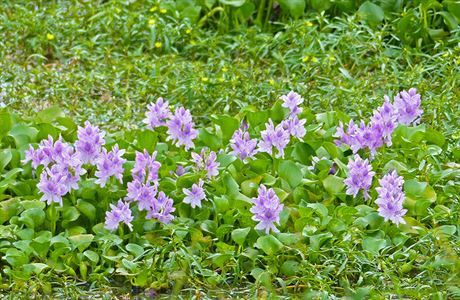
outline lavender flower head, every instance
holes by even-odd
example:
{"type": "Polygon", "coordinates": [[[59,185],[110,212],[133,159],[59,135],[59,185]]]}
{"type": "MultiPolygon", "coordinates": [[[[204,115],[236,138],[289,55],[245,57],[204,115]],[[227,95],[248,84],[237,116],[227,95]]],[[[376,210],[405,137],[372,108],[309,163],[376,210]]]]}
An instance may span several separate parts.
{"type": "Polygon", "coordinates": [[[299,139],[300,140],[305,136],[306,132],[306,130],[304,126],[307,120],[303,119],[299,120],[297,116],[296,115],[284,120],[283,119],[282,125],[285,130],[289,132],[290,135],[299,139]]]}
{"type": "Polygon", "coordinates": [[[115,145],[109,153],[104,147],[96,162],[97,170],[95,174],[97,178],[96,183],[103,187],[105,186],[108,179],[112,176],[116,177],[122,184],[123,170],[124,172],[123,165],[126,160],[122,158],[123,154],[125,153],[125,149],[119,149],[118,145],[115,145]]]}
{"type": "Polygon", "coordinates": [[[148,151],[144,149],[144,152],[140,152],[136,151],[135,165],[131,172],[134,179],[143,182],[153,182],[158,180],[158,172],[161,165],[156,159],[157,152],[156,151],[149,155],[148,151]]]}
{"type": "Polygon", "coordinates": [[[78,127],[78,139],[75,144],[76,150],[79,155],[80,160],[84,163],[89,163],[94,164],[98,157],[101,152],[101,148],[105,143],[104,137],[105,133],[100,131],[100,129],[96,126],[92,126],[89,121],[85,121],[85,127],[78,127]]]}
{"type": "Polygon", "coordinates": [[[62,201],[62,197],[68,192],[68,188],[65,182],[65,177],[51,171],[51,170],[47,168],[40,174],[40,182],[36,185],[43,194],[40,200],[42,201],[46,201],[49,206],[52,202],[57,203],[61,206],[63,205],[62,201]]]}
{"type": "Polygon", "coordinates": [[[293,91],[292,91],[285,95],[281,96],[280,99],[284,101],[283,102],[282,106],[290,109],[290,115],[293,116],[298,114],[302,112],[302,108],[298,106],[303,103],[304,100],[300,95],[293,91]]]}
{"type": "Polygon", "coordinates": [[[417,90],[414,88],[412,88],[407,91],[403,91],[396,95],[394,99],[394,106],[397,113],[397,121],[402,124],[409,125],[413,123],[417,123],[420,117],[423,112],[420,108],[421,102],[421,98],[420,94],[417,94],[417,90]]]}
{"type": "Polygon", "coordinates": [[[174,217],[171,213],[175,211],[175,209],[173,206],[173,200],[165,195],[165,193],[161,191],[158,195],[154,204],[148,211],[146,218],[148,219],[155,218],[161,222],[167,224],[171,222],[174,218],[174,217]]]}
{"type": "Polygon", "coordinates": [[[232,154],[238,157],[242,160],[246,158],[253,158],[257,152],[256,148],[257,144],[257,139],[251,139],[249,133],[241,128],[236,130],[233,135],[231,141],[230,139],[230,143],[232,150],[232,154]]]}
{"type": "Polygon", "coordinates": [[[371,125],[372,129],[380,139],[383,139],[383,142],[387,144],[387,146],[391,146],[392,144],[391,136],[393,132],[397,125],[397,117],[393,105],[389,101],[389,97],[385,96],[384,104],[376,110],[374,112],[373,117],[371,117],[371,125]]]}
{"type": "Polygon", "coordinates": [[[268,235],[270,228],[274,232],[279,232],[275,225],[275,223],[279,224],[279,215],[282,210],[284,206],[280,202],[278,197],[272,188],[268,189],[263,185],[261,185],[258,190],[258,197],[253,198],[253,205],[250,210],[254,214],[252,218],[255,221],[259,222],[255,228],[259,230],[264,230],[268,235]]]}
{"type": "Polygon", "coordinates": [[[189,204],[190,204],[192,208],[195,208],[196,206],[201,207],[201,201],[205,199],[206,198],[205,193],[203,187],[204,182],[201,178],[197,186],[197,184],[193,184],[191,189],[185,189],[184,187],[183,191],[186,196],[183,201],[184,203],[189,204]]]}
{"type": "Polygon", "coordinates": [[[350,119],[347,130],[345,131],[344,127],[342,122],[339,122],[339,126],[337,127],[336,136],[340,139],[335,141],[336,145],[340,146],[343,144],[347,145],[352,149],[353,153],[356,153],[360,148],[361,150],[361,143],[358,137],[358,128],[352,119],[351,121],[350,119]]]}
{"type": "Polygon", "coordinates": [[[171,116],[171,114],[168,101],[164,101],[161,97],[157,99],[156,103],[152,103],[147,106],[148,110],[145,114],[146,118],[142,121],[152,130],[157,127],[162,126],[166,126],[168,120],[171,116]]]}
{"type": "Polygon", "coordinates": [[[260,133],[262,139],[259,143],[259,147],[258,151],[263,152],[269,153],[271,156],[273,151],[273,146],[279,151],[276,155],[277,158],[282,157],[284,158],[284,149],[290,141],[290,133],[284,129],[282,124],[280,124],[275,127],[271,119],[266,124],[266,129],[260,133]]]}
{"type": "Polygon", "coordinates": [[[217,176],[219,173],[218,168],[220,164],[220,163],[216,161],[217,157],[216,152],[212,151],[207,155],[206,155],[204,147],[201,151],[200,156],[196,153],[192,152],[192,161],[195,163],[197,172],[198,171],[205,170],[207,174],[208,179],[212,179],[210,178],[217,176]]]}
{"type": "Polygon", "coordinates": [[[365,200],[369,198],[368,190],[369,190],[372,184],[372,179],[375,174],[376,173],[372,171],[372,167],[367,160],[362,160],[360,156],[356,154],[353,161],[351,158],[348,164],[348,178],[343,181],[347,187],[346,194],[356,196],[361,188],[363,191],[365,200]]]}
{"type": "Polygon", "coordinates": [[[182,107],[176,109],[174,114],[167,123],[169,137],[168,135],[167,140],[172,140],[175,145],[179,147],[179,146],[184,145],[186,150],[194,147],[193,139],[197,138],[198,132],[194,127],[193,129],[194,125],[190,112],[182,107]]]}
{"type": "Polygon", "coordinates": [[[112,204],[110,204],[111,211],[106,212],[105,228],[112,231],[116,230],[121,222],[125,223],[132,231],[132,224],[133,218],[132,213],[129,207],[129,203],[125,203],[121,200],[119,200],[116,206],[112,204]]]}
{"type": "Polygon", "coordinates": [[[406,214],[407,210],[402,207],[405,197],[405,195],[402,188],[404,183],[403,177],[399,176],[395,170],[387,174],[381,179],[379,180],[380,186],[376,189],[379,196],[375,202],[379,207],[378,209],[379,215],[383,217],[386,221],[390,220],[397,225],[406,223],[402,217],[406,214]]]}

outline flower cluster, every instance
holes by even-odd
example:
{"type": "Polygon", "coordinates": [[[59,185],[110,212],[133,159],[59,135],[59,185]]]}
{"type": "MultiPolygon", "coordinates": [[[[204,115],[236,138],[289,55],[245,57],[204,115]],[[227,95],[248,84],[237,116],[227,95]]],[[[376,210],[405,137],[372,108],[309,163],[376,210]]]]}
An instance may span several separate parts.
{"type": "Polygon", "coordinates": [[[131,172],[133,179],[132,181],[128,183],[127,194],[127,200],[132,201],[136,201],[140,211],[145,210],[147,211],[147,219],[155,218],[161,222],[168,223],[174,218],[171,213],[175,211],[172,199],[168,198],[162,191],[158,192],[158,172],[161,166],[161,165],[156,159],[157,152],[153,152],[151,156],[146,149],[144,152],[136,152],[135,164],[131,172]]]}
{"type": "Polygon", "coordinates": [[[403,208],[403,204],[405,197],[402,187],[404,183],[403,177],[399,176],[395,170],[387,174],[381,179],[379,180],[380,186],[376,189],[379,196],[375,202],[379,207],[378,209],[379,215],[383,217],[385,221],[390,220],[395,224],[406,224],[402,217],[406,214],[407,210],[403,208]]]}
{"type": "Polygon", "coordinates": [[[121,157],[125,154],[125,149],[119,149],[118,145],[113,146],[111,151],[108,152],[104,147],[96,161],[97,171],[94,173],[97,178],[96,183],[103,187],[105,186],[110,177],[114,177],[122,183],[124,169],[123,168],[123,164],[127,161],[121,157]]]}
{"type": "Polygon", "coordinates": [[[216,161],[217,157],[216,153],[213,151],[210,152],[209,155],[206,155],[205,150],[205,148],[203,148],[200,154],[194,153],[194,152],[190,155],[192,155],[192,161],[195,163],[197,172],[198,171],[205,170],[207,174],[207,178],[210,180],[211,179],[219,174],[218,168],[220,164],[220,163],[216,161]]]}
{"type": "Polygon", "coordinates": [[[176,109],[175,114],[171,117],[167,123],[169,135],[167,139],[172,141],[178,147],[182,145],[184,146],[186,150],[194,147],[193,139],[197,138],[198,132],[194,127],[194,124],[190,112],[182,107],[176,109]]]}
{"type": "Polygon", "coordinates": [[[148,110],[145,114],[146,118],[142,121],[152,130],[157,127],[162,126],[166,126],[168,120],[171,116],[171,114],[168,101],[164,101],[160,96],[156,103],[152,103],[147,106],[148,110]]]}
{"type": "Polygon", "coordinates": [[[302,108],[298,107],[303,103],[304,100],[299,94],[293,91],[292,91],[285,95],[281,96],[280,99],[284,101],[283,102],[282,106],[289,109],[290,110],[290,114],[291,116],[295,116],[301,113],[302,112],[302,108]]]}
{"type": "Polygon", "coordinates": [[[260,230],[264,230],[268,235],[270,229],[274,232],[279,232],[275,225],[275,223],[279,224],[279,215],[283,209],[283,204],[281,204],[278,197],[272,188],[268,189],[262,184],[258,189],[258,197],[253,198],[253,205],[250,210],[253,214],[252,219],[257,222],[260,222],[256,225],[256,229],[260,230]]]}
{"type": "Polygon", "coordinates": [[[156,103],[152,103],[148,105],[148,110],[145,115],[147,117],[142,121],[151,129],[162,126],[167,126],[167,131],[168,135],[167,140],[171,140],[177,147],[184,146],[186,150],[194,147],[193,140],[198,136],[198,131],[194,127],[194,123],[192,119],[192,116],[189,110],[182,107],[177,108],[174,114],[171,113],[169,109],[169,103],[161,98],[159,98],[156,103]]]}
{"type": "Polygon", "coordinates": [[[417,92],[416,88],[412,88],[407,91],[403,91],[396,95],[394,99],[394,106],[397,113],[397,119],[399,123],[407,125],[414,124],[418,123],[420,117],[423,112],[420,108],[421,102],[421,96],[417,92]]]}
{"type": "Polygon", "coordinates": [[[191,189],[183,189],[183,192],[186,196],[183,201],[184,203],[189,204],[190,204],[192,208],[195,208],[196,206],[201,207],[201,200],[205,200],[206,196],[203,188],[204,180],[200,179],[198,184],[196,184],[196,183],[192,185],[191,189]]]}
{"type": "Polygon", "coordinates": [[[259,142],[259,147],[258,151],[269,153],[271,156],[273,152],[273,147],[277,148],[278,153],[276,155],[277,158],[281,157],[284,158],[284,150],[290,141],[290,134],[288,130],[285,130],[282,124],[279,124],[275,127],[271,118],[266,125],[266,129],[261,132],[261,139],[259,142]]]}
{"type": "Polygon", "coordinates": [[[341,121],[337,129],[336,136],[340,139],[335,141],[337,145],[347,144],[355,154],[360,149],[368,148],[371,152],[371,156],[375,155],[377,149],[384,145],[391,146],[391,136],[398,123],[409,125],[415,122],[420,116],[422,112],[420,108],[420,96],[413,87],[409,92],[403,91],[396,96],[394,100],[394,104],[390,103],[389,98],[385,95],[383,105],[374,111],[370,121],[367,125],[362,121],[358,127],[352,119],[349,123],[346,131],[341,121]]]}
{"type": "Polygon", "coordinates": [[[104,137],[105,133],[100,131],[97,126],[92,126],[87,120],[85,123],[85,127],[78,127],[78,139],[75,144],[76,150],[82,163],[87,163],[94,164],[98,158],[101,152],[101,148],[105,143],[104,137]]]}
{"type": "Polygon", "coordinates": [[[123,222],[128,226],[131,231],[132,229],[132,224],[133,218],[132,213],[129,207],[129,204],[119,200],[116,206],[112,204],[110,204],[111,211],[107,211],[106,214],[105,224],[105,228],[112,231],[118,229],[119,223],[123,222]]]}
{"type": "Polygon", "coordinates": [[[82,163],[77,153],[72,146],[62,141],[61,137],[55,141],[50,135],[47,140],[43,140],[35,150],[32,146],[26,152],[25,159],[21,162],[26,163],[32,160],[32,166],[35,170],[40,166],[44,166],[40,176],[40,181],[37,186],[42,194],[41,200],[50,204],[54,202],[59,203],[62,207],[62,197],[74,189],[78,189],[78,183],[81,176],[87,172],[82,168],[82,163]]]}
{"type": "Polygon", "coordinates": [[[257,139],[251,139],[249,133],[242,128],[236,130],[233,135],[231,141],[230,139],[230,143],[232,150],[232,154],[238,157],[242,160],[244,160],[247,158],[253,158],[257,151],[256,149],[257,143],[257,139]]]}
{"type": "Polygon", "coordinates": [[[360,156],[356,154],[354,160],[350,160],[348,164],[348,178],[343,181],[347,187],[346,194],[356,196],[360,190],[363,190],[364,195],[365,199],[369,198],[368,190],[369,190],[372,184],[372,179],[375,174],[376,173],[372,171],[372,167],[367,160],[362,160],[360,156]]]}

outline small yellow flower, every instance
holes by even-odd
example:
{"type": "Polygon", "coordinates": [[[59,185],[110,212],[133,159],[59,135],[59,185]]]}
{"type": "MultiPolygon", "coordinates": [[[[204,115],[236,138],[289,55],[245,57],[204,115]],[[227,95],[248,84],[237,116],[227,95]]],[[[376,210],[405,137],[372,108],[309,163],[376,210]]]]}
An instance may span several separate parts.
{"type": "Polygon", "coordinates": [[[116,6],[115,11],[118,15],[121,11],[121,9],[117,7],[116,6]]]}
{"type": "Polygon", "coordinates": [[[55,39],[55,36],[53,34],[49,33],[46,35],[46,36],[49,41],[50,39],[50,41],[55,39]]]}
{"type": "Polygon", "coordinates": [[[149,19],[148,21],[148,25],[152,27],[153,26],[156,24],[156,20],[153,19],[149,19]]]}
{"type": "Polygon", "coordinates": [[[161,10],[160,8],[160,13],[164,14],[168,11],[166,9],[162,8],[161,10]]]}
{"type": "Polygon", "coordinates": [[[303,62],[307,62],[309,60],[309,56],[304,56],[302,60],[303,62]]]}
{"type": "Polygon", "coordinates": [[[162,43],[161,42],[157,42],[154,44],[155,48],[161,48],[162,47],[162,43]]]}
{"type": "Polygon", "coordinates": [[[219,82],[224,82],[225,80],[225,78],[221,77],[220,79],[219,77],[219,82]]]}
{"type": "Polygon", "coordinates": [[[158,7],[156,6],[154,6],[150,8],[150,12],[154,12],[158,10],[158,7]]]}
{"type": "Polygon", "coordinates": [[[308,21],[306,21],[305,24],[307,27],[312,27],[314,24],[312,22],[308,21]]]}
{"type": "Polygon", "coordinates": [[[269,82],[270,85],[274,85],[275,83],[276,82],[272,79],[270,79],[269,82]]]}
{"type": "Polygon", "coordinates": [[[456,60],[456,64],[459,65],[460,65],[460,58],[456,60]]]}
{"type": "Polygon", "coordinates": [[[312,57],[311,60],[314,64],[315,63],[319,61],[318,60],[316,57],[312,57]]]}
{"type": "Polygon", "coordinates": [[[209,79],[207,77],[203,77],[200,79],[204,82],[208,82],[209,79]]]}
{"type": "Polygon", "coordinates": [[[191,32],[191,29],[187,29],[186,32],[188,34],[192,33],[191,32]]]}
{"type": "Polygon", "coordinates": [[[222,69],[222,73],[223,71],[224,73],[228,71],[229,70],[225,67],[223,67],[222,69]]]}
{"type": "Polygon", "coordinates": [[[329,60],[332,61],[336,61],[336,58],[333,56],[329,56],[329,60]]]}
{"type": "Polygon", "coordinates": [[[442,55],[443,57],[447,57],[451,54],[447,52],[442,55]]]}

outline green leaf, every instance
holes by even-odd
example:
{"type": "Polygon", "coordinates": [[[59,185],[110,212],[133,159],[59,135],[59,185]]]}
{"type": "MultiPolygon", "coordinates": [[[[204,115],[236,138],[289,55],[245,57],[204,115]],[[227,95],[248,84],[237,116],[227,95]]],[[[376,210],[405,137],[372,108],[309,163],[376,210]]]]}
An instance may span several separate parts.
{"type": "Polygon", "coordinates": [[[45,212],[40,208],[29,208],[22,212],[19,218],[19,221],[26,225],[28,228],[32,228],[33,229],[39,226],[44,223],[45,217],[45,212]]]}
{"type": "Polygon", "coordinates": [[[79,199],[77,202],[76,208],[85,216],[92,222],[94,222],[96,218],[96,209],[94,205],[84,200],[79,199]]]}
{"type": "Polygon", "coordinates": [[[30,273],[39,274],[45,269],[50,267],[46,264],[42,263],[29,263],[31,264],[27,264],[23,265],[23,269],[26,273],[30,273]]]}
{"type": "Polygon", "coordinates": [[[373,254],[374,255],[378,255],[380,250],[384,248],[386,245],[386,241],[385,239],[370,237],[365,237],[363,240],[363,250],[367,251],[373,254]]]}
{"type": "Polygon", "coordinates": [[[294,162],[290,161],[281,161],[278,168],[279,176],[288,182],[291,187],[294,188],[300,184],[302,180],[303,176],[301,171],[300,169],[294,162]]]}
{"type": "Polygon", "coordinates": [[[280,0],[279,2],[283,10],[288,12],[292,17],[297,18],[301,17],[304,13],[306,4],[305,0],[280,0]]]}
{"type": "Polygon", "coordinates": [[[13,125],[13,122],[11,114],[4,110],[0,110],[0,141],[3,136],[6,136],[11,129],[13,125]]]}
{"type": "Polygon", "coordinates": [[[295,276],[300,270],[300,263],[296,261],[292,260],[288,260],[284,262],[281,267],[281,273],[287,276],[295,276]]]}
{"type": "Polygon", "coordinates": [[[130,243],[127,245],[126,246],[126,250],[133,254],[136,258],[141,256],[144,252],[144,248],[141,246],[136,244],[130,243]]]}
{"type": "Polygon", "coordinates": [[[285,110],[282,106],[280,101],[277,101],[273,106],[271,110],[270,111],[270,118],[274,121],[272,122],[278,123],[282,121],[285,117],[285,110]]]}
{"type": "Polygon", "coordinates": [[[358,15],[362,20],[366,21],[369,25],[374,26],[378,25],[379,23],[383,21],[384,16],[384,12],[382,8],[379,6],[369,1],[366,1],[360,6],[358,11],[358,15]]]}
{"type": "Polygon", "coordinates": [[[262,250],[268,255],[273,255],[282,249],[283,245],[277,238],[271,235],[267,235],[259,237],[256,243],[256,247],[262,250]]]}
{"type": "Polygon", "coordinates": [[[235,7],[239,7],[243,6],[246,1],[247,0],[219,0],[219,2],[225,5],[227,5],[235,7]]]}
{"type": "Polygon", "coordinates": [[[69,236],[68,240],[69,239],[74,247],[74,248],[78,248],[81,252],[82,251],[89,247],[94,238],[94,235],[90,234],[79,234],[77,235],[69,236]]]}
{"type": "Polygon", "coordinates": [[[4,150],[0,150],[0,174],[10,162],[12,159],[12,153],[10,149],[2,149],[4,150]]]}
{"type": "Polygon", "coordinates": [[[207,146],[212,150],[217,150],[221,148],[222,146],[221,140],[214,134],[203,128],[199,130],[199,139],[201,142],[203,144],[207,146]]]}
{"type": "Polygon", "coordinates": [[[232,136],[235,131],[239,128],[240,124],[240,123],[236,118],[226,115],[219,115],[218,117],[214,116],[214,119],[217,124],[221,129],[222,132],[223,142],[227,143],[232,136]]]}
{"type": "Polygon", "coordinates": [[[325,11],[329,9],[332,5],[331,1],[329,0],[311,0],[311,4],[313,8],[314,9],[319,12],[325,11]]]}
{"type": "Polygon", "coordinates": [[[84,256],[88,258],[92,263],[97,264],[99,260],[99,255],[95,252],[91,250],[87,250],[83,252],[84,256]]]}
{"type": "Polygon", "coordinates": [[[53,106],[41,111],[37,114],[37,115],[35,119],[36,123],[51,123],[60,117],[64,117],[64,113],[63,112],[60,108],[56,106],[53,106]]]}
{"type": "Polygon", "coordinates": [[[333,195],[337,195],[338,194],[342,191],[345,186],[343,182],[343,178],[333,175],[329,175],[322,181],[323,185],[327,192],[333,195]]]}
{"type": "Polygon", "coordinates": [[[232,240],[241,246],[243,245],[249,232],[250,232],[250,228],[248,227],[246,228],[242,228],[233,230],[231,234],[232,240]]]}
{"type": "Polygon", "coordinates": [[[63,228],[67,228],[69,224],[70,223],[76,220],[77,220],[80,215],[80,214],[76,207],[72,206],[70,207],[65,207],[62,212],[62,224],[63,228]]]}
{"type": "Polygon", "coordinates": [[[279,233],[278,232],[277,237],[283,244],[288,246],[291,245],[298,243],[301,239],[301,238],[300,234],[292,233],[279,233]]]}

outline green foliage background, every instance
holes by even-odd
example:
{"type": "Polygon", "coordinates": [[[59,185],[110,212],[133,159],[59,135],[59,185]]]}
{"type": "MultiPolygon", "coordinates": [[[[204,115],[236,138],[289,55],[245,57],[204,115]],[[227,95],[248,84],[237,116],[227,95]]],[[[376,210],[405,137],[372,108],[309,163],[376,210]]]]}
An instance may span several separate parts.
{"type": "MultiPolygon", "coordinates": [[[[332,295],[378,298],[402,295],[411,298],[455,298],[458,294],[460,235],[459,220],[460,100],[460,53],[458,33],[458,3],[454,1],[348,1],[276,1],[105,1],[7,2],[0,7],[0,102],[8,107],[0,110],[0,207],[1,293],[27,298],[36,295],[71,297],[82,294],[111,296],[135,292],[130,287],[154,288],[162,293],[188,297],[200,291],[209,296],[248,295],[263,297],[274,291],[280,295],[328,298],[332,295]],[[213,204],[194,214],[186,206],[179,206],[180,223],[164,228],[154,223],[136,223],[137,234],[107,234],[100,224],[108,202],[119,198],[121,190],[100,191],[90,182],[57,213],[60,221],[53,223],[56,211],[40,202],[30,168],[22,166],[19,161],[27,145],[51,134],[74,142],[77,125],[88,119],[109,131],[110,141],[130,149],[128,159],[132,162],[135,149],[159,147],[165,175],[184,159],[184,153],[167,153],[160,137],[140,127],[147,104],[160,96],[191,109],[202,130],[197,144],[216,150],[227,142],[234,126],[246,115],[257,132],[268,117],[280,116],[278,97],[292,89],[304,96],[309,136],[289,150],[289,158],[275,166],[268,157],[250,166],[241,166],[222,155],[218,160],[226,166],[220,181],[215,183],[213,204]],[[328,176],[331,163],[347,163],[343,153],[330,143],[338,120],[369,118],[370,111],[381,103],[384,94],[392,95],[413,85],[422,93],[423,125],[415,128],[400,128],[395,134],[395,149],[384,153],[377,163],[382,170],[392,167],[405,174],[411,225],[401,229],[382,223],[371,203],[354,203],[344,196],[339,176],[328,176]],[[278,193],[294,205],[282,221],[283,235],[259,236],[248,213],[247,202],[260,182],[276,185],[278,193]],[[306,171],[312,155],[326,154],[329,158],[318,167],[323,171],[316,177],[306,171]],[[299,172],[306,178],[297,181],[299,172]]],[[[162,184],[172,192],[194,181],[194,176],[162,184]]]]}

